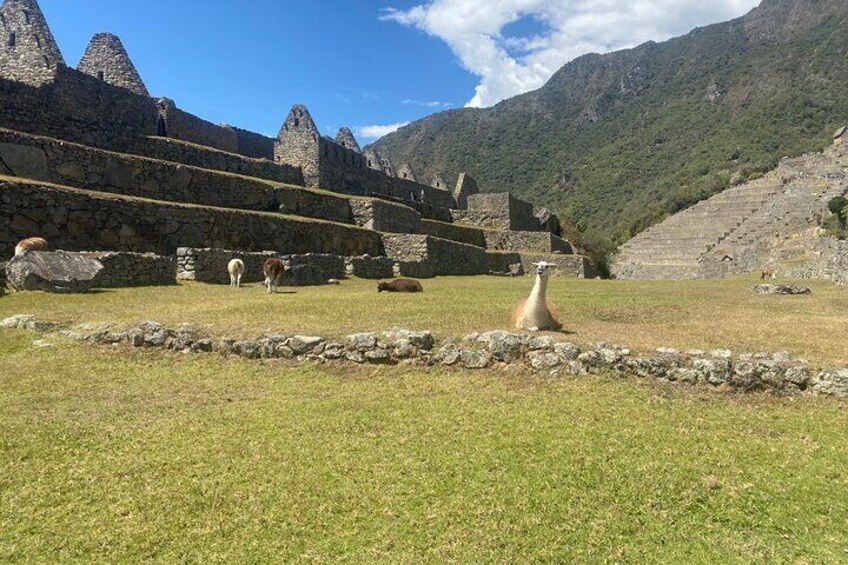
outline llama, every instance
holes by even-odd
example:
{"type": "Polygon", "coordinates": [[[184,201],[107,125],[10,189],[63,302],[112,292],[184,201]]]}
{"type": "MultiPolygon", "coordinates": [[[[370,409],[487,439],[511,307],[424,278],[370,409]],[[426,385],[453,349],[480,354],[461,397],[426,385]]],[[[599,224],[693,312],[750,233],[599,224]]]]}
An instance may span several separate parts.
{"type": "Polygon", "coordinates": [[[518,304],[513,314],[515,329],[534,332],[541,331],[558,331],[562,329],[562,325],[557,319],[558,313],[554,305],[546,299],[547,286],[551,271],[556,265],[546,262],[534,263],[537,273],[535,285],[529,297],[522,299],[518,304]]]}
{"type": "Polygon", "coordinates": [[[282,260],[274,258],[270,258],[265,261],[263,268],[263,272],[265,276],[265,284],[268,294],[271,294],[277,291],[280,279],[284,276],[286,269],[285,265],[282,260]]]}
{"type": "Polygon", "coordinates": [[[378,283],[378,293],[386,292],[397,293],[419,293],[424,291],[423,287],[419,281],[410,279],[398,279],[387,283],[383,282],[378,283]]]}
{"type": "Polygon", "coordinates": [[[233,287],[240,288],[242,277],[245,271],[245,265],[243,261],[237,258],[231,260],[228,265],[227,269],[230,276],[230,286],[233,287]]]}
{"type": "Polygon", "coordinates": [[[49,246],[47,242],[44,238],[36,237],[21,240],[15,248],[15,256],[20,255],[27,251],[49,251],[49,246]]]}
{"type": "Polygon", "coordinates": [[[771,266],[766,266],[761,269],[761,281],[770,280],[776,280],[776,274],[774,270],[771,266]]]}

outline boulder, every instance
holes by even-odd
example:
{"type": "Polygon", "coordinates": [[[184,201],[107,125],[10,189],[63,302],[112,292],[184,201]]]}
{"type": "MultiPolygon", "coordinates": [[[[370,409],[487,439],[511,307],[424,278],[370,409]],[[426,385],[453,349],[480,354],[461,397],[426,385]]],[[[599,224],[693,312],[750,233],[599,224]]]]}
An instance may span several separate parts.
{"type": "Polygon", "coordinates": [[[751,291],[756,294],[773,294],[796,295],[802,295],[811,294],[811,290],[809,287],[797,285],[774,285],[766,284],[764,285],[759,285],[752,287],[751,291]]]}
{"type": "Polygon", "coordinates": [[[49,252],[28,251],[9,261],[6,267],[8,282],[18,291],[42,291],[56,293],[79,293],[87,291],[96,286],[103,266],[98,260],[75,253],[61,251],[49,252]]]}
{"type": "Polygon", "coordinates": [[[830,395],[844,397],[848,396],[848,369],[829,369],[818,374],[813,382],[812,387],[813,392],[826,395],[830,395]]]}

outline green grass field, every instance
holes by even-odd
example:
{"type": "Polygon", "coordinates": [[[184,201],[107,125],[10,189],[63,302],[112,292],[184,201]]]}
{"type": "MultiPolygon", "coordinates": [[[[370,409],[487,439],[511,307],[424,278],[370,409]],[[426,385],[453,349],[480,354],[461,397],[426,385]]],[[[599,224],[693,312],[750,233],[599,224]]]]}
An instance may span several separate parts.
{"type": "MultiPolygon", "coordinates": [[[[0,330],[0,563],[165,562],[210,563],[311,562],[804,563],[845,563],[848,558],[848,416],[845,402],[829,398],[723,394],[710,389],[600,377],[554,380],[517,373],[304,365],[80,345],[49,335],[53,348],[34,348],[35,333],[0,330]]],[[[83,296],[15,294],[0,298],[0,318],[21,312],[69,322],[194,321],[224,333],[249,335],[266,329],[335,335],[396,325],[432,329],[438,336],[507,326],[506,314],[531,281],[476,278],[427,280],[424,296],[377,295],[374,283],[359,281],[268,297],[257,287],[235,290],[203,285],[101,292],[83,296]]],[[[552,289],[576,341],[614,340],[634,345],[788,350],[823,363],[844,362],[848,290],[817,282],[812,297],[756,297],[748,294],[749,279],[717,282],[641,283],[555,280],[552,289]]]]}
{"type": "Polygon", "coordinates": [[[845,563],[848,546],[848,429],[844,402],[818,397],[779,398],[766,395],[725,395],[706,389],[648,384],[603,378],[555,380],[503,375],[382,368],[293,367],[280,364],[84,346],[52,338],[56,349],[34,349],[31,334],[0,330],[0,563],[140,562],[229,563],[302,562],[816,563],[845,563]]]}
{"type": "MultiPolygon", "coordinates": [[[[51,321],[134,324],[149,319],[175,326],[183,322],[196,323],[233,338],[254,337],[265,330],[336,337],[363,331],[383,331],[394,326],[432,330],[436,336],[461,336],[471,332],[509,328],[509,316],[516,302],[530,291],[532,280],[491,277],[448,277],[425,281],[424,295],[378,295],[375,281],[349,280],[339,286],[287,289],[291,294],[265,295],[258,284],[235,291],[226,286],[191,284],[171,287],[115,290],[72,296],[19,293],[0,299],[0,319],[15,314],[32,314],[51,321]]],[[[558,306],[569,334],[561,337],[582,344],[609,341],[648,351],[660,347],[713,349],[729,348],[737,352],[786,351],[817,365],[839,365],[848,362],[848,289],[828,283],[804,281],[815,291],[809,296],[755,296],[748,291],[755,277],[718,281],[644,282],[554,279],[551,284],[551,297],[558,306]]]]}

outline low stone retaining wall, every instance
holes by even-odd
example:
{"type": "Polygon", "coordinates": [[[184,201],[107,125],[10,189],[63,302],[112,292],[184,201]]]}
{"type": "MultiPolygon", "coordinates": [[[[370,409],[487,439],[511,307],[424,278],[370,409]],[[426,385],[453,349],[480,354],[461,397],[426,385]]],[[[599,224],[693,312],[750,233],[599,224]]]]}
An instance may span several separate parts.
{"type": "Polygon", "coordinates": [[[100,273],[95,284],[95,288],[124,288],[150,286],[164,286],[176,284],[176,256],[161,256],[153,254],[144,254],[125,252],[84,252],[80,254],[97,259],[105,267],[100,273]]]}
{"type": "Polygon", "coordinates": [[[586,257],[580,255],[536,254],[521,253],[520,255],[523,268],[526,273],[534,273],[535,271],[533,264],[542,261],[555,264],[556,266],[552,276],[592,279],[600,276],[594,263],[586,257]]]}
{"type": "Polygon", "coordinates": [[[492,274],[501,274],[515,276],[521,276],[525,274],[522,257],[519,253],[505,252],[495,252],[487,251],[486,256],[488,271],[492,274]]]}
{"type": "Polygon", "coordinates": [[[248,250],[283,249],[290,253],[333,253],[343,256],[384,255],[380,234],[349,225],[287,217],[258,212],[250,212],[146,200],[21,181],[0,181],[0,256],[11,256],[17,242],[34,234],[45,236],[53,247],[67,250],[104,249],[119,251],[152,252],[164,255],[174,254],[178,247],[213,247],[248,250]]]}
{"type": "Polygon", "coordinates": [[[491,231],[485,231],[485,238],[486,248],[492,251],[505,251],[529,253],[551,253],[574,254],[574,249],[568,242],[548,232],[491,231]]]}
{"type": "MultiPolygon", "coordinates": [[[[806,261],[800,266],[786,266],[779,269],[782,274],[790,278],[829,280],[841,285],[848,285],[848,241],[841,241],[834,238],[822,237],[810,237],[794,244],[797,245],[802,244],[806,261]]],[[[785,258],[779,253],[775,252],[771,258],[778,263],[785,258]]]]}
{"type": "Polygon", "coordinates": [[[360,257],[349,257],[345,259],[346,272],[348,276],[353,276],[358,278],[375,280],[386,279],[391,279],[394,275],[394,270],[395,262],[391,259],[387,257],[377,257],[364,256],[360,257]]]}
{"type": "Polygon", "coordinates": [[[487,273],[486,253],[482,248],[423,235],[383,234],[383,244],[387,255],[401,265],[401,275],[424,279],[426,275],[432,276],[441,275],[475,275],[487,273]],[[413,274],[416,270],[421,274],[413,274]]]}
{"type": "Polygon", "coordinates": [[[66,142],[0,129],[0,160],[8,170],[6,174],[34,180],[46,181],[66,186],[158,200],[254,211],[277,212],[343,223],[353,223],[349,199],[302,188],[276,185],[270,182],[227,173],[141,157],[111,152],[66,142]]]}
{"type": "Polygon", "coordinates": [[[675,383],[707,386],[740,391],[770,391],[782,394],[807,392],[844,397],[848,395],[848,369],[839,368],[816,370],[784,353],[734,355],[727,350],[681,352],[673,349],[660,348],[651,353],[637,354],[624,346],[606,343],[584,348],[543,335],[535,336],[496,331],[469,335],[461,339],[436,340],[429,331],[414,331],[396,328],[380,334],[372,333],[353,334],[341,339],[329,339],[318,336],[266,334],[254,340],[237,340],[225,337],[214,337],[194,326],[183,325],[175,329],[150,321],[129,329],[87,325],[63,331],[57,324],[36,320],[33,316],[20,315],[0,321],[0,328],[55,332],[65,337],[90,343],[107,345],[124,344],[134,347],[162,348],[174,351],[233,355],[249,359],[282,359],[322,363],[347,362],[358,364],[407,365],[454,367],[472,370],[518,366],[528,371],[556,377],[583,377],[596,374],[612,374],[624,377],[648,378],[675,383]]]}
{"type": "Polygon", "coordinates": [[[486,247],[486,238],[483,231],[478,228],[430,220],[422,220],[420,228],[420,233],[447,240],[454,241],[483,248],[486,247]]]}
{"type": "Polygon", "coordinates": [[[155,137],[141,137],[124,143],[121,150],[126,152],[151,158],[185,164],[193,166],[292,184],[304,185],[302,174],[299,168],[277,164],[270,160],[251,158],[175,139],[155,137]]]}
{"type": "Polygon", "coordinates": [[[358,226],[371,230],[388,233],[399,233],[412,234],[419,233],[421,226],[421,216],[414,210],[406,206],[378,199],[351,198],[349,202],[354,221],[358,226]]]}
{"type": "Polygon", "coordinates": [[[330,279],[344,279],[346,274],[344,258],[338,255],[324,254],[282,255],[274,251],[254,252],[245,252],[221,249],[203,248],[181,248],[177,250],[177,276],[179,280],[200,282],[212,284],[230,284],[228,265],[232,259],[241,259],[245,265],[245,272],[242,278],[243,283],[264,282],[263,266],[268,258],[280,258],[286,265],[287,271],[281,282],[283,286],[315,286],[327,284],[330,279]]]}

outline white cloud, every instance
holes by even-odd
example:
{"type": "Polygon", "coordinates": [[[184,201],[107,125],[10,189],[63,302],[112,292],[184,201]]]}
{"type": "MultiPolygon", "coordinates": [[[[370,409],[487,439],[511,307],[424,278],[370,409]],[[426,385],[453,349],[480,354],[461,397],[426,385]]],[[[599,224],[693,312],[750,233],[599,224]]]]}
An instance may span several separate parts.
{"type": "Polygon", "coordinates": [[[481,78],[467,106],[478,107],[490,106],[506,98],[541,87],[562,65],[585,53],[594,52],[603,53],[635,46],[649,40],[661,41],[687,32],[695,27],[738,17],[758,4],[760,0],[486,0],[484,8],[480,0],[431,0],[407,10],[388,8],[382,12],[381,19],[420,29],[447,42],[467,70],[481,78]],[[525,37],[503,36],[505,26],[525,18],[536,19],[539,33],[525,37]]]}
{"type": "Polygon", "coordinates": [[[400,123],[385,125],[380,125],[358,126],[355,128],[357,136],[368,141],[373,141],[400,129],[400,128],[409,124],[409,121],[400,123]]]}
{"type": "Polygon", "coordinates": [[[434,101],[423,101],[412,99],[405,99],[400,102],[405,105],[414,105],[421,106],[427,108],[449,108],[454,105],[448,102],[434,101]]]}

